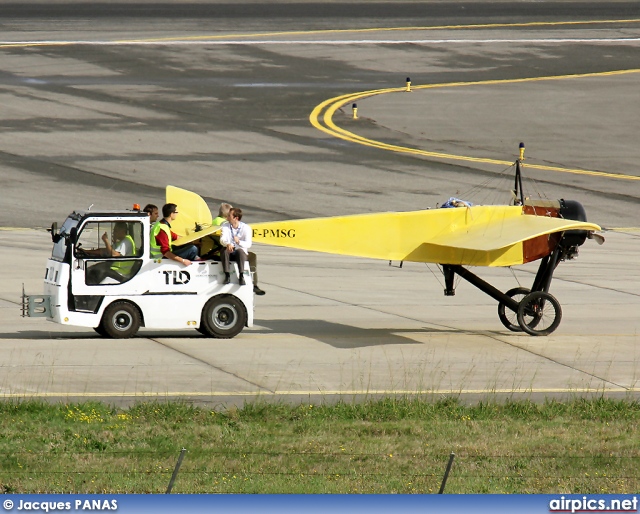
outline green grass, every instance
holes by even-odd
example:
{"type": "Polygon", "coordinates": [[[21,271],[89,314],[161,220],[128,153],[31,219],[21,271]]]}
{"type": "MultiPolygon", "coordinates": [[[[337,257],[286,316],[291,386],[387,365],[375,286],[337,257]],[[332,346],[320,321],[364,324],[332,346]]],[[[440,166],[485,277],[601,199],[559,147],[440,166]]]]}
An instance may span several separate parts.
{"type": "Polygon", "coordinates": [[[467,407],[450,398],[436,403],[411,399],[392,399],[354,404],[288,406],[280,404],[255,403],[221,412],[180,403],[149,403],[122,410],[99,403],[56,405],[33,401],[0,403],[0,493],[164,493],[182,448],[188,449],[172,492],[177,493],[437,493],[451,452],[456,455],[445,493],[634,493],[640,486],[639,402],[601,399],[536,404],[529,402],[485,403],[467,407]]]}

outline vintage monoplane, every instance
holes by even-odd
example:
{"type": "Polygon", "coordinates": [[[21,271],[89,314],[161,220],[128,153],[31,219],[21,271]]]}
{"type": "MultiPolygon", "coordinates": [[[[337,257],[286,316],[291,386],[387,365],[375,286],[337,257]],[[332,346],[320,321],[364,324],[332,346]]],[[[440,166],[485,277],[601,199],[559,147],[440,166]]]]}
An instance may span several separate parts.
{"type": "MultiPolygon", "coordinates": [[[[524,148],[521,144],[520,158],[515,161],[515,180],[512,205],[471,205],[465,202],[454,202],[453,208],[438,208],[409,212],[389,212],[259,223],[252,224],[254,242],[312,251],[392,261],[433,263],[441,266],[445,281],[445,296],[455,295],[454,281],[456,274],[498,301],[498,317],[508,330],[538,336],[551,334],[559,326],[562,315],[560,303],[549,291],[554,272],[560,262],[574,258],[587,238],[593,238],[601,245],[604,239],[594,232],[602,230],[598,225],[587,222],[585,210],[579,202],[566,200],[529,200],[523,194],[521,169],[524,148]],[[518,287],[502,292],[470,271],[467,266],[511,267],[538,260],[540,264],[531,288],[518,287]]],[[[186,244],[216,233],[221,228],[210,225],[211,214],[204,200],[194,193],[167,186],[167,201],[179,204],[182,215],[176,231],[183,235],[176,244],[186,244]]]]}

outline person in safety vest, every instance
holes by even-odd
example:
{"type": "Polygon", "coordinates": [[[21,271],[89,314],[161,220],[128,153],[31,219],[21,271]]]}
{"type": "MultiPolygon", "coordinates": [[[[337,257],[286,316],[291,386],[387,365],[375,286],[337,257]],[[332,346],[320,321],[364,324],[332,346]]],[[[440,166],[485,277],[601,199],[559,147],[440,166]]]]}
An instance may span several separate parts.
{"type": "MultiPolygon", "coordinates": [[[[135,242],[129,234],[126,222],[120,222],[114,223],[113,234],[113,245],[106,231],[101,238],[105,245],[105,249],[101,251],[101,257],[130,257],[135,256],[136,252],[135,242]]],[[[134,263],[133,261],[113,261],[97,264],[91,267],[88,272],[88,284],[100,284],[105,278],[110,277],[114,278],[120,282],[130,273],[134,263]]]]}
{"type": "Polygon", "coordinates": [[[212,226],[220,226],[224,223],[228,221],[229,212],[233,206],[228,203],[221,203],[219,210],[218,216],[212,220],[212,226]]]}
{"type": "MultiPolygon", "coordinates": [[[[220,234],[216,233],[202,239],[201,250],[201,256],[205,259],[210,259],[220,261],[221,259],[221,253],[224,247],[220,242],[220,234]]],[[[219,227],[228,222],[229,211],[233,208],[229,203],[222,203],[220,206],[218,216],[212,220],[211,226],[219,227]]]]}
{"type": "Polygon", "coordinates": [[[157,206],[153,204],[148,204],[143,208],[143,212],[145,212],[149,215],[150,219],[150,224],[152,228],[155,223],[159,217],[159,210],[157,206]]]}
{"type": "Polygon", "coordinates": [[[107,256],[116,257],[123,256],[121,257],[132,256],[135,254],[135,244],[133,238],[128,234],[126,222],[116,222],[113,231],[113,235],[114,245],[112,245],[106,232],[102,235],[102,239],[105,244],[107,252],[107,256]]]}
{"type": "MultiPolygon", "coordinates": [[[[224,245],[220,241],[220,233],[215,233],[202,238],[200,248],[202,259],[211,259],[215,261],[219,261],[222,260],[221,254],[224,249],[224,245]]],[[[211,226],[215,227],[219,227],[226,223],[229,216],[229,212],[233,206],[227,203],[221,203],[218,211],[218,215],[211,222],[211,226]]]]}
{"type": "Polygon", "coordinates": [[[171,222],[176,219],[179,212],[176,204],[172,203],[167,203],[162,208],[163,218],[153,225],[150,241],[151,245],[151,257],[154,259],[165,258],[174,260],[188,266],[195,260],[199,260],[197,247],[192,244],[173,248],[173,243],[179,236],[171,231],[171,222]]]}

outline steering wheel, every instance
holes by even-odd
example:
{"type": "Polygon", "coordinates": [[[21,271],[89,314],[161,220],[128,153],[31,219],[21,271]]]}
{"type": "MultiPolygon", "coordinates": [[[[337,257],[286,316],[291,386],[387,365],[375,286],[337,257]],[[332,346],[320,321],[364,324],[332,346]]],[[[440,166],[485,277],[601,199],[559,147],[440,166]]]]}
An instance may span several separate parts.
{"type": "Polygon", "coordinates": [[[80,243],[76,246],[75,251],[75,256],[78,257],[87,257],[89,254],[81,247],[81,243],[80,243]]]}

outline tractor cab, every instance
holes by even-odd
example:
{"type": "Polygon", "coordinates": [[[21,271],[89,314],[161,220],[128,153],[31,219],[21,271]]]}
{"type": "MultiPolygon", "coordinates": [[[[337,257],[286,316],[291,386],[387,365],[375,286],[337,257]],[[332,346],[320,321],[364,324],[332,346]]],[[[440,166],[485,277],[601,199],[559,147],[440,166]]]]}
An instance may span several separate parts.
{"type": "Polygon", "coordinates": [[[151,257],[149,216],[141,211],[73,211],[58,230],[55,223],[50,229],[53,245],[51,256],[47,262],[44,281],[44,295],[36,296],[23,294],[23,316],[42,317],[57,323],[94,328],[100,335],[118,338],[133,337],[140,327],[167,329],[193,328],[210,337],[225,338],[234,337],[253,322],[253,287],[249,268],[241,270],[235,267],[231,283],[226,283],[221,264],[212,260],[202,260],[185,266],[168,259],[151,257]]]}

